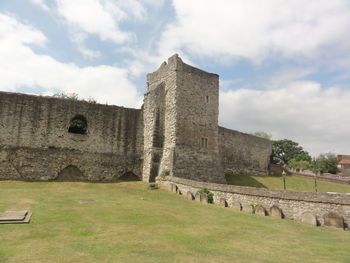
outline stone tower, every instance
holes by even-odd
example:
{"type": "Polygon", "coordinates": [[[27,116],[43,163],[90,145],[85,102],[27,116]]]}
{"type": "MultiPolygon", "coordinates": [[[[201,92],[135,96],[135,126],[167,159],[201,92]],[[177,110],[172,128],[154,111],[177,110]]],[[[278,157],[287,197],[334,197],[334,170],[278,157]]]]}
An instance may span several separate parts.
{"type": "Polygon", "coordinates": [[[147,75],[148,86],[144,101],[144,143],[143,180],[153,182],[160,174],[167,174],[178,177],[201,181],[225,183],[224,175],[220,163],[218,141],[218,111],[219,79],[218,75],[205,72],[182,62],[177,54],[168,59],[168,63],[164,62],[157,71],[147,75]]]}

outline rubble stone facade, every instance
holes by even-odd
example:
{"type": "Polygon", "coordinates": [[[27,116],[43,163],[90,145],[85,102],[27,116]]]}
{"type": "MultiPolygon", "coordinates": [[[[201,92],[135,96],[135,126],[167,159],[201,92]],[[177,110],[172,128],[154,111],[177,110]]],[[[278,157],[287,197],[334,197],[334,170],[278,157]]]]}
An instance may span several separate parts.
{"type": "Polygon", "coordinates": [[[174,55],[161,65],[159,69],[147,76],[147,91],[144,98],[144,106],[140,109],[134,109],[90,103],[80,101],[2,92],[0,94],[0,179],[52,180],[61,179],[100,181],[110,181],[133,175],[146,181],[155,181],[158,176],[167,175],[199,181],[225,183],[224,173],[228,171],[239,173],[267,174],[271,145],[271,141],[223,128],[218,126],[219,77],[215,74],[208,73],[183,63],[178,56],[174,55]]]}
{"type": "MultiPolygon", "coordinates": [[[[171,191],[184,196],[198,196],[201,189],[206,188],[213,194],[213,203],[218,205],[245,212],[300,221],[308,224],[322,226],[329,226],[341,228],[348,228],[350,224],[350,196],[347,194],[337,194],[306,192],[300,192],[285,190],[276,190],[260,188],[209,183],[174,177],[166,177],[158,182],[171,191]]],[[[208,203],[208,199],[204,202],[208,203]]]]}

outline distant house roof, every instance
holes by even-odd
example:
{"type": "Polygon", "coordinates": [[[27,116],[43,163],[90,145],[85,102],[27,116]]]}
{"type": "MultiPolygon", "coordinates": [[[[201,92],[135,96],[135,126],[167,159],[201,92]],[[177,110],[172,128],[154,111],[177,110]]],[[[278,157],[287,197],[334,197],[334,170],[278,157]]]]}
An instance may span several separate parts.
{"type": "Polygon", "coordinates": [[[339,164],[350,164],[350,159],[343,159],[339,161],[339,164]]]}
{"type": "Polygon", "coordinates": [[[337,155],[338,162],[339,161],[346,160],[350,160],[350,155],[337,155]]]}

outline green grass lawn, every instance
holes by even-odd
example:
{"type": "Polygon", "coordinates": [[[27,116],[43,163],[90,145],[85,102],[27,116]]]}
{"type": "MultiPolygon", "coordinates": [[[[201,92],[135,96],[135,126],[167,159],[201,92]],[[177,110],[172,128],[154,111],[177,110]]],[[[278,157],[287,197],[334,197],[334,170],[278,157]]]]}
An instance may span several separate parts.
{"type": "Polygon", "coordinates": [[[22,225],[0,225],[0,262],[73,262],[130,262],[134,263],[143,262],[221,262],[294,262],[350,262],[350,232],[326,227],[314,227],[289,220],[284,220],[236,212],[229,208],[224,208],[213,205],[207,205],[188,200],[165,190],[147,190],[147,184],[142,182],[108,183],[36,182],[0,181],[0,211],[28,209],[34,211],[30,224],[22,225]],[[95,203],[80,204],[76,200],[85,198],[96,199],[95,203]]]}
{"type": "MultiPolygon", "coordinates": [[[[247,175],[227,174],[226,179],[229,184],[236,185],[257,187],[273,189],[282,189],[284,188],[282,176],[255,176],[247,175]]],[[[313,179],[302,178],[294,176],[286,176],[286,189],[289,190],[299,191],[314,192],[315,190],[315,183],[313,179]]],[[[317,180],[317,192],[329,192],[350,193],[350,185],[321,181],[317,180]]]]}

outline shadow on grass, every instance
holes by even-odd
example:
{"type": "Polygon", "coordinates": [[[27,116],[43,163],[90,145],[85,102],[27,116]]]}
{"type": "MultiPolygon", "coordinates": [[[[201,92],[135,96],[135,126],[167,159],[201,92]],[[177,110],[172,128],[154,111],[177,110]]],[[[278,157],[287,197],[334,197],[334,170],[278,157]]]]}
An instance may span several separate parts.
{"type": "MultiPolygon", "coordinates": [[[[54,179],[50,180],[39,180],[21,179],[0,179],[0,182],[13,181],[19,182],[36,183],[46,183],[50,182],[61,183],[80,183],[99,184],[113,184],[117,183],[134,182],[140,182],[143,181],[139,179],[137,180],[127,180],[121,179],[123,180],[118,179],[102,181],[98,181],[80,180],[58,180],[54,179]]],[[[1,260],[0,263],[2,263],[1,260]]]]}
{"type": "Polygon", "coordinates": [[[244,174],[225,174],[225,177],[227,184],[231,185],[248,186],[260,188],[267,188],[266,186],[255,179],[252,176],[244,174]]]}

